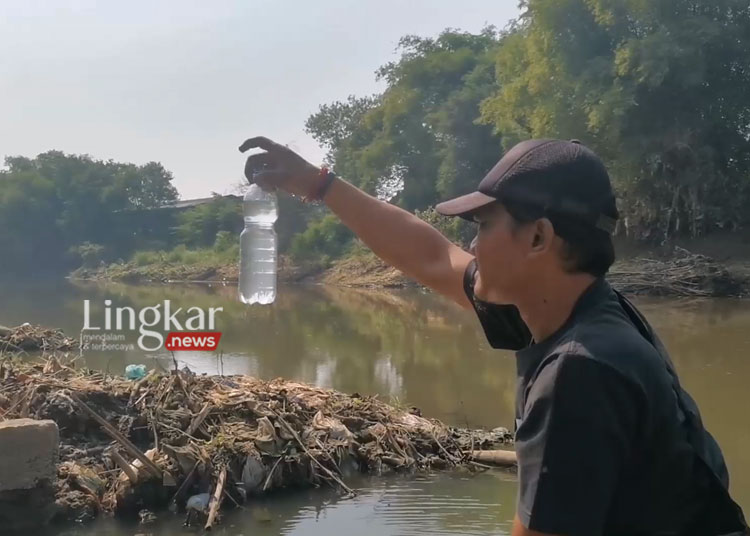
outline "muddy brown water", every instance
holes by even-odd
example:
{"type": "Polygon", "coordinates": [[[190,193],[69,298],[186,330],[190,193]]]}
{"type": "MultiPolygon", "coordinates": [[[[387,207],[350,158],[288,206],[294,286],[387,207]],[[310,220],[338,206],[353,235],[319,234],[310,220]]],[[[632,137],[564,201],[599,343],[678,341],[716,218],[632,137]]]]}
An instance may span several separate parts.
{"type": "MultiPolygon", "coordinates": [[[[416,290],[371,291],[317,287],[281,287],[276,304],[266,307],[248,307],[237,302],[233,286],[89,284],[61,281],[1,285],[0,324],[15,325],[26,321],[64,329],[68,335],[77,336],[83,325],[83,300],[90,300],[93,325],[103,324],[104,300],[112,300],[111,308],[129,306],[137,309],[170,301],[173,310],[179,307],[219,307],[216,329],[222,332],[221,355],[201,352],[178,352],[175,358],[195,371],[213,374],[249,374],[268,379],[281,376],[350,392],[378,395],[394,403],[417,406],[427,415],[457,426],[512,428],[515,370],[513,354],[489,349],[473,315],[434,295],[416,290]]],[[[277,494],[250,505],[246,510],[228,513],[216,533],[231,536],[251,534],[329,534],[339,532],[362,534],[508,534],[514,510],[516,482],[504,473],[456,474],[363,478],[352,483],[361,493],[354,499],[340,500],[327,489],[277,494]]],[[[723,448],[730,469],[733,495],[747,511],[750,505],[750,301],[725,299],[687,300],[641,298],[635,300],[657,329],[670,351],[686,388],[698,401],[706,423],[723,448]]],[[[198,528],[181,528],[181,519],[166,513],[152,526],[136,526],[105,519],[87,527],[65,529],[64,534],[79,536],[153,534],[176,535],[199,533],[198,528]]],[[[142,363],[150,367],[171,367],[172,357],[166,350],[150,353],[134,350],[85,351],[83,357],[87,366],[120,374],[130,363],[142,363]]],[[[139,333],[125,330],[123,344],[136,344],[139,333]]]]}

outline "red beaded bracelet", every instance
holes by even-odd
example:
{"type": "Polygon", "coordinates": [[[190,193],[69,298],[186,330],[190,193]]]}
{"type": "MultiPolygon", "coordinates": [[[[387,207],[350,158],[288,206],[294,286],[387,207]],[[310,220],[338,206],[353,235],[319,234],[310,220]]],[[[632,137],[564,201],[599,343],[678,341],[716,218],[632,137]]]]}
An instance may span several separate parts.
{"type": "Polygon", "coordinates": [[[322,201],[330,187],[336,177],[334,173],[330,171],[327,167],[322,167],[319,176],[324,179],[320,186],[314,195],[309,197],[304,200],[307,202],[311,202],[322,201]]]}

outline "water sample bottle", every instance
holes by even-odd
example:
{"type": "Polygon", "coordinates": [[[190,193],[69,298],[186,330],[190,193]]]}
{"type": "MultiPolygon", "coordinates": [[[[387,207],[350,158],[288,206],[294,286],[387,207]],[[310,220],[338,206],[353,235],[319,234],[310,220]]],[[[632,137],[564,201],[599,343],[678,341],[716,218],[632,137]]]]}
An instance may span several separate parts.
{"type": "Polygon", "coordinates": [[[278,214],[276,195],[262,190],[259,186],[252,184],[247,191],[243,199],[244,222],[245,226],[240,238],[240,260],[239,293],[241,302],[248,304],[269,304],[275,301],[276,293],[277,271],[277,243],[276,234],[273,226],[278,214]]]}

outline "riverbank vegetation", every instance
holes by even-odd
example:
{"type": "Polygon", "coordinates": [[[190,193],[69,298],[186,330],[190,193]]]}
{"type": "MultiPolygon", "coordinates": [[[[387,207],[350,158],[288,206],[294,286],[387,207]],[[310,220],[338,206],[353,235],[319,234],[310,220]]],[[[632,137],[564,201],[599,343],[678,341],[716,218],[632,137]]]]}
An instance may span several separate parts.
{"type": "MultiPolygon", "coordinates": [[[[488,27],[477,35],[450,29],[433,38],[406,36],[398,43],[399,58],[382,66],[375,74],[386,86],[382,92],[325,104],[306,121],[306,129],[327,151],[327,163],[341,176],[369,192],[397,204],[439,227],[453,240],[466,245],[474,232],[470,223],[439,218],[431,208],[440,200],[471,191],[502,153],[518,141],[530,137],[578,138],[598,152],[609,166],[622,216],[616,235],[651,246],[682,240],[742,233],[750,223],[750,101],[745,90],[750,80],[750,52],[744,44],[750,31],[750,8],[739,0],[663,0],[658,2],[559,0],[527,0],[521,16],[503,29],[488,27]]],[[[0,271],[20,274],[43,270],[66,272],[76,267],[115,274],[157,266],[182,266],[184,270],[223,273],[237,258],[236,246],[242,225],[240,198],[217,196],[208,202],[180,209],[170,173],[157,163],[138,166],[49,151],[34,158],[10,157],[0,175],[0,271]]],[[[280,195],[279,252],[306,274],[358,256],[362,252],[353,235],[326,211],[280,195]]]]}

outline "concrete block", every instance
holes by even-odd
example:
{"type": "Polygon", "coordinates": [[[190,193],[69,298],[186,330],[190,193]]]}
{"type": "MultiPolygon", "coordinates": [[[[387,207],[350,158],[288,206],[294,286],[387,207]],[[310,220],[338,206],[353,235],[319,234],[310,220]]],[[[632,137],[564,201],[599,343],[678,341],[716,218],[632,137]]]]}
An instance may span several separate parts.
{"type": "Polygon", "coordinates": [[[54,421],[48,420],[16,419],[0,422],[0,492],[14,490],[26,490],[34,488],[40,483],[48,482],[54,483],[56,476],[56,466],[58,459],[59,435],[58,427],[54,421]]]}

